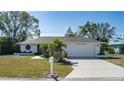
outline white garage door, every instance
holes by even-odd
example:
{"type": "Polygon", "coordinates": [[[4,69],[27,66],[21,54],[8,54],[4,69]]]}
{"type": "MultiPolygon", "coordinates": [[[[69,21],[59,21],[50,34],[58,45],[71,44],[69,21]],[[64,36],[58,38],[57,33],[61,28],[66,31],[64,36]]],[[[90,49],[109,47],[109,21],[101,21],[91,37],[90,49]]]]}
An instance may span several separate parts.
{"type": "Polygon", "coordinates": [[[67,48],[68,56],[71,57],[94,57],[95,56],[95,52],[94,47],[92,44],[86,44],[80,45],[76,45],[72,44],[74,45],[68,45],[67,48]]]}

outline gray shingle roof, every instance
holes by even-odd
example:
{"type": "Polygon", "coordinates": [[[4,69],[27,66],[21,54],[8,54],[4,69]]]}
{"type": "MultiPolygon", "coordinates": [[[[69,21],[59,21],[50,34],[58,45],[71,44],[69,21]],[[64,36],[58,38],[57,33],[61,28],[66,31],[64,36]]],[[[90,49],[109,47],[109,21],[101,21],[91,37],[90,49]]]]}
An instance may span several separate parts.
{"type": "Polygon", "coordinates": [[[38,38],[30,40],[25,40],[27,41],[16,43],[19,44],[40,44],[42,41],[47,42],[51,42],[53,39],[58,38],[62,40],[67,43],[72,42],[98,42],[98,41],[91,39],[79,37],[42,37],[38,38]]]}

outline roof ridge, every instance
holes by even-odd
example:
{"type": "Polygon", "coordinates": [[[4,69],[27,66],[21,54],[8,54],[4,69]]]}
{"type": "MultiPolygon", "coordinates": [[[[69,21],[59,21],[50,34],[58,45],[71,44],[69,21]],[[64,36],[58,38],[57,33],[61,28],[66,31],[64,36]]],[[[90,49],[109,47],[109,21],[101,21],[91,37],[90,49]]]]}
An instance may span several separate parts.
{"type": "Polygon", "coordinates": [[[41,41],[50,42],[55,38],[60,38],[65,42],[100,42],[94,39],[89,38],[77,37],[49,37],[45,36],[47,37],[41,37],[33,39],[27,40],[16,44],[39,44],[41,41]]]}

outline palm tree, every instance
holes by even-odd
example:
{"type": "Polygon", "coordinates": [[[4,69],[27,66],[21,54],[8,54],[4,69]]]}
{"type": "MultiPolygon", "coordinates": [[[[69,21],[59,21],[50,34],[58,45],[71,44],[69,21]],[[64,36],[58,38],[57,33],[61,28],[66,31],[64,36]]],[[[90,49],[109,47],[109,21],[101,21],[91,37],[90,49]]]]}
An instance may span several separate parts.
{"type": "Polygon", "coordinates": [[[62,61],[65,56],[66,52],[66,45],[63,41],[58,38],[56,39],[54,39],[52,43],[49,44],[50,52],[51,56],[53,56],[56,60],[56,62],[58,62],[62,61]]]}

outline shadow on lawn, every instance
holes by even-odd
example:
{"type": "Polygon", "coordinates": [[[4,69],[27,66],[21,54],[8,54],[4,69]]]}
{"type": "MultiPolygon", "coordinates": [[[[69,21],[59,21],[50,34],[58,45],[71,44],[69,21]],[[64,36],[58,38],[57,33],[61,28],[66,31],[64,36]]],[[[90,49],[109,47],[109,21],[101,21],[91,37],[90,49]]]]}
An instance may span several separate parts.
{"type": "Polygon", "coordinates": [[[120,57],[113,57],[109,56],[111,57],[107,57],[101,58],[99,56],[99,59],[123,59],[120,57]]]}
{"type": "Polygon", "coordinates": [[[78,64],[78,62],[75,62],[67,61],[61,64],[64,65],[68,65],[73,66],[78,64]]]}

